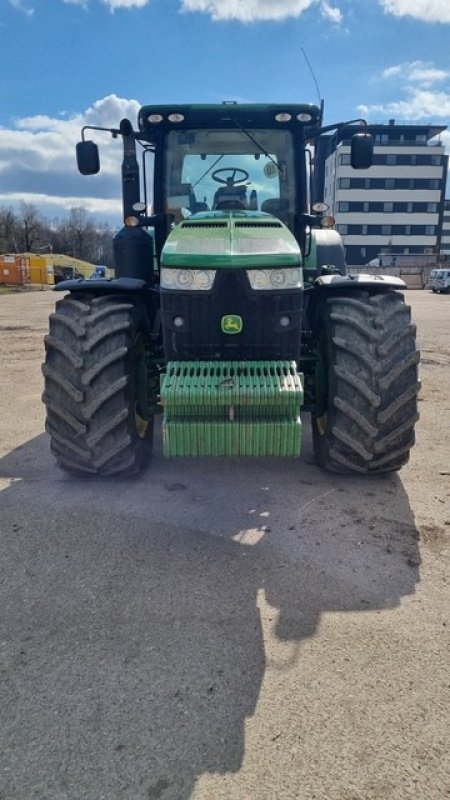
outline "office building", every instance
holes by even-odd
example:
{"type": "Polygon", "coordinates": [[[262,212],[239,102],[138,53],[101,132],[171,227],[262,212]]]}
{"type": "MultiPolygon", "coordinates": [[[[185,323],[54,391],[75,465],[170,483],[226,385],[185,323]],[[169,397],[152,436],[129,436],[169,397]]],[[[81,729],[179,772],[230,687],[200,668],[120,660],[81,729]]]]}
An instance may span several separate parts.
{"type": "Polygon", "coordinates": [[[329,213],[336,218],[336,226],[343,238],[348,265],[364,265],[382,253],[393,254],[422,254],[439,253],[441,245],[448,160],[440,136],[446,126],[397,124],[391,119],[387,125],[369,125],[368,130],[374,138],[374,163],[368,170],[356,171],[350,166],[350,138],[353,133],[362,131],[360,127],[349,126],[326,138],[316,153],[315,178],[317,194],[329,207],[329,213]]]}
{"type": "Polygon", "coordinates": [[[441,253],[445,255],[448,258],[450,258],[450,199],[446,199],[444,203],[444,209],[442,222],[441,245],[441,253]]]}

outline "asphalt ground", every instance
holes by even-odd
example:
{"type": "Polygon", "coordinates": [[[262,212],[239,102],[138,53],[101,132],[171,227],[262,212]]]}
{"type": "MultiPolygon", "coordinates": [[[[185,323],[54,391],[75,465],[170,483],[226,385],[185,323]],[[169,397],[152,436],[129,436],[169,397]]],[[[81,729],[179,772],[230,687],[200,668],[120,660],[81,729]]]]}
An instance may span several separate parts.
{"type": "Polygon", "coordinates": [[[55,296],[47,291],[5,295],[0,298],[0,800],[378,800],[442,800],[450,795],[449,723],[450,403],[450,296],[408,291],[422,351],[420,417],[412,459],[399,474],[373,478],[339,477],[321,472],[314,462],[307,414],[301,459],[164,460],[158,434],[150,467],[137,480],[80,480],[59,471],[50,453],[41,400],[43,341],[55,296]]]}

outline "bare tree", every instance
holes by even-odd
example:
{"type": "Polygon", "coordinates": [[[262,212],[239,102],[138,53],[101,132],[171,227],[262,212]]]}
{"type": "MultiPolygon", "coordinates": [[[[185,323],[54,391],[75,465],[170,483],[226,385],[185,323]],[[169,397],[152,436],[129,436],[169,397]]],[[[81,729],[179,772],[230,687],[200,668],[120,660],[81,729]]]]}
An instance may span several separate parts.
{"type": "Polygon", "coordinates": [[[0,253],[23,252],[41,252],[46,248],[56,253],[60,253],[83,259],[95,264],[104,264],[112,267],[114,262],[112,249],[113,231],[110,225],[96,221],[82,208],[71,209],[68,219],[50,221],[44,218],[34,206],[23,203],[19,213],[8,207],[0,207],[0,253]]]}
{"type": "Polygon", "coordinates": [[[0,253],[17,252],[18,248],[17,243],[17,237],[19,224],[17,217],[11,208],[0,208],[0,253]]]}
{"type": "Polygon", "coordinates": [[[35,206],[22,202],[20,209],[18,237],[19,235],[19,249],[27,252],[31,252],[36,248],[42,245],[45,238],[45,224],[38,210],[35,206]]]}
{"type": "Polygon", "coordinates": [[[69,215],[69,219],[66,226],[67,243],[74,257],[86,260],[93,260],[96,238],[96,229],[94,223],[84,208],[72,208],[69,215]]]}

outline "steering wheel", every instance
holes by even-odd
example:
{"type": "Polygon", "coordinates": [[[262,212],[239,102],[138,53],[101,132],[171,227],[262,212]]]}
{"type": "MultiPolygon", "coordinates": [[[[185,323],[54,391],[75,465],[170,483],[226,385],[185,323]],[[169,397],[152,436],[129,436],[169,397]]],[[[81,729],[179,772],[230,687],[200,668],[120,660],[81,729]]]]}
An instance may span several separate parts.
{"type": "Polygon", "coordinates": [[[212,179],[217,182],[221,184],[228,185],[230,180],[232,181],[231,186],[234,187],[241,184],[249,179],[249,174],[246,170],[239,168],[221,168],[214,171],[211,175],[212,179]],[[232,173],[225,177],[217,177],[222,173],[232,173]],[[240,174],[243,176],[236,179],[236,174],[240,174]]]}

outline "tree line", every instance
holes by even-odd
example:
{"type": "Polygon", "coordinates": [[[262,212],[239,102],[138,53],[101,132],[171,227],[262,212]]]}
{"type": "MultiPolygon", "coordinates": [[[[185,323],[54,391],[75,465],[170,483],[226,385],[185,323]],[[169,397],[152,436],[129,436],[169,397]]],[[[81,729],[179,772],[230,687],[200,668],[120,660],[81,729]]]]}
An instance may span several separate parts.
{"type": "Polygon", "coordinates": [[[51,221],[45,218],[33,204],[21,203],[19,210],[0,206],[0,254],[8,254],[28,252],[39,253],[53,252],[67,255],[97,264],[102,264],[110,267],[114,266],[112,242],[115,231],[109,224],[98,222],[82,208],[72,208],[66,219],[51,221]]]}

